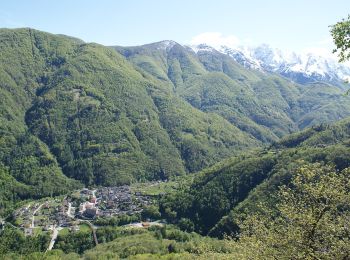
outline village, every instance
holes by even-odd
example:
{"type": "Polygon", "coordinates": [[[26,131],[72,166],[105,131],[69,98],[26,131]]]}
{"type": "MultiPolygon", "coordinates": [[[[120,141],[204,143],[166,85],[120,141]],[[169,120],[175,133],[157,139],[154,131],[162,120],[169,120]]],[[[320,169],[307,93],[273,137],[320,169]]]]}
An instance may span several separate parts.
{"type": "Polygon", "coordinates": [[[131,186],[123,185],[125,186],[111,187],[105,187],[95,190],[83,189],[80,193],[77,201],[73,196],[72,202],[68,202],[68,211],[71,216],[74,213],[70,213],[75,210],[76,217],[84,219],[84,218],[93,219],[98,216],[101,217],[109,217],[121,215],[133,215],[141,212],[144,207],[152,203],[151,198],[138,192],[132,193],[130,187],[131,186]],[[79,203],[82,197],[86,201],[79,203]]]}
{"type": "Polygon", "coordinates": [[[64,228],[74,232],[79,230],[81,223],[86,223],[91,226],[94,219],[99,218],[106,218],[126,215],[131,216],[142,212],[143,208],[153,203],[152,197],[138,192],[132,191],[129,185],[114,187],[103,187],[95,189],[89,189],[85,188],[77,191],[63,198],[57,198],[49,200],[30,203],[16,210],[13,216],[15,220],[14,222],[15,226],[23,230],[26,236],[30,236],[43,231],[54,231],[54,233],[64,228]]]}

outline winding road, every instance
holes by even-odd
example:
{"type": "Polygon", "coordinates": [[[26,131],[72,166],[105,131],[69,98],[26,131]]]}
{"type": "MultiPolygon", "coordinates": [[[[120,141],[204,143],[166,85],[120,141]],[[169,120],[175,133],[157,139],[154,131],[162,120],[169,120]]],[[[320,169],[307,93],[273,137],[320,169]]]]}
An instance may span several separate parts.
{"type": "Polygon", "coordinates": [[[86,222],[90,228],[93,234],[93,238],[96,246],[98,245],[98,241],[96,233],[96,228],[90,221],[86,220],[79,220],[82,222],[86,222]]]}

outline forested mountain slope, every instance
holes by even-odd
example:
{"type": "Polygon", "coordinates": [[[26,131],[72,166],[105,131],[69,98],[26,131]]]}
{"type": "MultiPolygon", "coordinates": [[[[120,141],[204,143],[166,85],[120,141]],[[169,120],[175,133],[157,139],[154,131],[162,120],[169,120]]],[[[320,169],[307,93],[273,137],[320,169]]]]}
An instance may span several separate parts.
{"type": "Polygon", "coordinates": [[[333,125],[323,125],[306,129],[305,131],[287,136],[267,149],[249,153],[223,161],[197,174],[191,184],[180,189],[177,193],[168,195],[161,204],[162,213],[172,221],[178,221],[185,218],[195,225],[197,231],[215,236],[222,237],[225,233],[231,235],[238,232],[238,221],[258,209],[260,203],[265,203],[273,210],[275,202],[275,194],[281,184],[288,184],[293,172],[299,167],[309,163],[319,163],[327,165],[334,165],[335,169],[340,171],[350,166],[350,148],[349,144],[350,126],[350,119],[346,119],[333,125]]]}
{"type": "Polygon", "coordinates": [[[271,142],[286,134],[320,123],[336,121],[349,115],[349,97],[345,97],[341,88],[324,83],[317,83],[301,85],[292,82],[276,74],[266,73],[244,68],[231,57],[217,51],[210,47],[200,49],[195,52],[190,48],[171,41],[161,42],[134,47],[113,47],[143,71],[147,72],[163,82],[172,85],[174,92],[187,101],[193,106],[205,112],[212,112],[222,116],[242,130],[251,134],[256,138],[264,142],[271,142]]]}
{"type": "Polygon", "coordinates": [[[45,143],[29,132],[25,122],[25,116],[36,96],[36,92],[45,73],[49,73],[59,63],[57,56],[64,48],[67,53],[71,50],[67,41],[63,36],[58,47],[56,42],[48,40],[45,34],[34,35],[33,30],[10,30],[2,29],[0,35],[0,150],[0,176],[1,188],[0,195],[1,199],[0,212],[11,202],[28,198],[60,194],[80,185],[76,182],[69,179],[63,174],[61,168],[45,143]],[[39,48],[44,48],[44,46],[52,48],[50,52],[46,49],[43,53],[39,55],[39,48]],[[34,48],[35,37],[38,41],[40,35],[42,42],[38,43],[38,47],[34,48]]]}
{"type": "Polygon", "coordinates": [[[92,43],[85,43],[78,39],[62,35],[55,35],[31,29],[0,29],[0,162],[1,182],[8,184],[0,193],[3,199],[1,209],[7,207],[8,203],[28,198],[62,194],[81,185],[118,185],[137,181],[167,179],[173,176],[199,171],[223,159],[277,140],[286,134],[316,123],[334,121],[349,114],[350,100],[336,87],[324,84],[296,85],[276,75],[259,73],[244,68],[227,55],[213,51],[195,52],[174,42],[168,41],[136,47],[107,47],[92,43]]]}
{"type": "MultiPolygon", "coordinates": [[[[215,114],[202,112],[175,95],[168,85],[146,78],[118,53],[111,49],[97,44],[87,44],[70,37],[53,35],[30,29],[18,29],[14,30],[2,29],[0,33],[0,89],[1,93],[0,114],[0,156],[2,181],[14,184],[1,191],[14,194],[16,202],[20,194],[20,199],[53,194],[57,195],[80,185],[75,179],[86,185],[116,185],[139,180],[167,179],[169,177],[199,170],[241,150],[260,145],[259,141],[240,130],[223,118],[215,114]]],[[[12,200],[11,196],[6,193],[6,200],[12,200]]]]}
{"type": "MultiPolygon", "coordinates": [[[[258,210],[258,205],[265,202],[273,214],[276,192],[281,184],[288,184],[298,166],[316,162],[335,166],[334,174],[350,165],[350,119],[345,119],[350,113],[350,99],[338,87],[323,83],[298,85],[278,75],[245,69],[230,57],[211,49],[196,51],[171,41],[167,41],[135,47],[108,47],[61,35],[55,35],[27,28],[11,30],[0,28],[0,216],[12,211],[11,206],[20,201],[64,194],[83,186],[112,186],[152,180],[168,180],[178,176],[193,173],[174,185],[173,193],[152,195],[157,205],[151,205],[158,215],[185,230],[223,238],[223,234],[235,235],[239,231],[238,222],[258,210]],[[332,125],[327,123],[343,119],[332,125]]],[[[160,227],[137,233],[107,227],[99,230],[103,242],[112,241],[86,253],[95,257],[113,247],[113,257],[127,257],[135,252],[168,254],[179,253],[190,257],[194,254],[209,252],[220,255],[233,252],[232,248],[218,240],[160,227]],[[143,246],[145,240],[150,245],[147,251],[143,246]],[[206,250],[197,251],[204,245],[206,250]],[[130,250],[130,254],[120,252],[130,250]]],[[[24,237],[21,232],[11,234],[12,228],[3,237],[24,237]]],[[[84,240],[79,240],[80,233],[71,233],[79,238],[75,242],[84,246],[84,240]]],[[[15,239],[9,243],[19,248],[22,244],[15,239]]],[[[85,232],[83,236],[92,241],[92,234],[85,232]]],[[[33,249],[29,252],[42,251],[47,248],[33,249]]],[[[7,239],[2,246],[7,248],[7,239]]]]}

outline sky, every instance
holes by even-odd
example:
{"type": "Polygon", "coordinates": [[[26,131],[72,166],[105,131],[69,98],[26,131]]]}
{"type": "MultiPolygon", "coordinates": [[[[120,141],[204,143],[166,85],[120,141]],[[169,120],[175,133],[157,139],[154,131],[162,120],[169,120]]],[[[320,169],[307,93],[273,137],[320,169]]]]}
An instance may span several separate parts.
{"type": "Polygon", "coordinates": [[[0,27],[13,28],[28,27],[57,34],[64,34],[77,37],[87,42],[95,42],[106,45],[121,45],[125,46],[138,45],[164,40],[173,40],[183,44],[191,44],[206,43],[213,46],[224,44],[231,46],[240,45],[258,45],[264,43],[283,50],[298,51],[314,50],[320,52],[331,50],[333,46],[328,27],[350,14],[350,0],[291,0],[287,1],[267,0],[230,0],[171,0],[94,0],[2,0],[0,7],[0,27]]]}

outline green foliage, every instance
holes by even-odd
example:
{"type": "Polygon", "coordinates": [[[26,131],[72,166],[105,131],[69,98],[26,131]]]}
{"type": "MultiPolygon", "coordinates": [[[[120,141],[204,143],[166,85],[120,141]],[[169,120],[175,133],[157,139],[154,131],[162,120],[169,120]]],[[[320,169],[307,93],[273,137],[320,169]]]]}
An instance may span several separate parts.
{"type": "Polygon", "coordinates": [[[236,205],[244,199],[252,189],[265,180],[276,163],[272,155],[266,155],[259,158],[248,158],[242,161],[237,161],[231,165],[226,165],[218,170],[214,169],[210,172],[204,172],[198,175],[191,184],[175,193],[167,195],[161,202],[161,209],[162,215],[173,221],[177,219],[184,218],[192,220],[195,225],[195,230],[205,234],[225,215],[236,205]],[[174,217],[173,212],[176,212],[174,217]]]}
{"type": "Polygon", "coordinates": [[[186,218],[181,218],[178,223],[179,228],[182,230],[189,232],[193,232],[195,227],[194,228],[194,224],[190,219],[186,218]]]}
{"type": "Polygon", "coordinates": [[[160,219],[161,215],[159,211],[159,207],[155,205],[151,205],[144,208],[141,214],[143,219],[147,219],[156,220],[160,219]]]}
{"type": "Polygon", "coordinates": [[[288,136],[268,149],[252,152],[226,160],[197,174],[193,181],[178,188],[176,192],[168,194],[161,200],[160,207],[162,215],[172,222],[180,224],[181,217],[192,221],[197,232],[223,238],[225,234],[233,236],[239,234],[238,220],[242,214],[249,214],[258,211],[257,205],[262,202],[273,207],[276,202],[276,193],[280,185],[288,184],[292,176],[292,172],[306,162],[311,163],[319,162],[319,163],[332,165],[340,171],[350,166],[350,150],[348,140],[350,131],[348,119],[331,126],[323,125],[311,128],[299,133],[288,136]]]}
{"type": "Polygon", "coordinates": [[[349,40],[350,32],[350,16],[348,16],[348,18],[336,23],[336,24],[331,26],[331,34],[333,38],[336,47],[337,48],[333,50],[333,54],[338,52],[339,61],[342,62],[349,60],[350,56],[349,50],[350,46],[350,38],[349,40]]]}
{"type": "Polygon", "coordinates": [[[137,47],[115,47],[116,50],[137,66],[146,77],[152,78],[159,85],[167,86],[194,107],[206,113],[210,112],[221,116],[244,132],[265,143],[276,141],[279,137],[309,126],[325,122],[332,122],[348,115],[349,103],[348,97],[344,97],[341,89],[327,84],[315,83],[307,85],[298,85],[276,75],[263,74],[253,70],[247,70],[235,62],[231,57],[215,51],[200,51],[196,53],[174,42],[169,43],[165,41],[137,47]]]}
{"type": "Polygon", "coordinates": [[[335,144],[342,143],[345,145],[348,145],[348,139],[350,136],[350,122],[349,117],[336,123],[331,125],[327,124],[323,124],[309,128],[297,133],[289,135],[283,138],[272,146],[273,147],[278,149],[282,148],[303,147],[320,147],[320,148],[335,144]]]}
{"type": "Polygon", "coordinates": [[[50,239],[48,234],[40,234],[34,237],[25,237],[22,231],[6,226],[4,230],[1,231],[0,236],[0,256],[11,253],[24,254],[29,254],[35,252],[43,252],[47,249],[50,239]]]}
{"type": "MultiPolygon", "coordinates": [[[[321,122],[329,122],[349,114],[350,103],[337,87],[321,84],[299,86],[277,76],[246,70],[228,57],[217,52],[196,54],[187,48],[172,42],[165,47],[160,43],[128,48],[110,48],[95,44],[88,44],[71,37],[50,34],[30,29],[0,29],[0,101],[0,181],[10,183],[10,187],[0,190],[2,214],[19,200],[62,194],[81,185],[118,185],[150,180],[164,180],[201,170],[242,151],[273,141],[290,132],[321,122]]],[[[232,204],[223,200],[219,207],[229,208],[232,204]]],[[[218,190],[216,196],[225,191],[218,190]]]]}
{"type": "Polygon", "coordinates": [[[163,257],[167,260],[166,256],[171,257],[172,254],[191,254],[192,257],[210,252],[221,253],[228,253],[232,252],[227,243],[214,239],[202,237],[194,233],[186,233],[170,227],[171,228],[150,228],[149,230],[133,234],[130,233],[126,236],[119,237],[108,243],[99,245],[93,249],[88,251],[83,256],[88,259],[99,259],[105,257],[118,258],[144,259],[141,257],[145,256],[152,257],[147,259],[156,259],[159,257],[163,257]]]}
{"type": "Polygon", "coordinates": [[[128,215],[120,215],[113,217],[99,217],[97,218],[93,221],[95,225],[100,226],[120,226],[132,223],[133,222],[137,222],[141,220],[141,218],[140,214],[134,214],[130,216],[128,215]]]}
{"type": "Polygon", "coordinates": [[[18,252],[11,253],[8,251],[1,255],[2,259],[120,259],[175,259],[191,259],[203,256],[209,253],[223,256],[232,254],[231,245],[225,241],[221,241],[216,239],[204,237],[194,233],[189,233],[181,231],[171,226],[163,227],[158,227],[154,226],[147,229],[140,229],[120,228],[106,227],[97,229],[97,235],[100,244],[95,247],[91,242],[89,232],[82,232],[67,234],[59,237],[54,250],[45,253],[41,253],[43,250],[36,252],[31,251],[26,248],[27,251],[21,251],[22,255],[18,252]],[[79,252],[79,255],[72,252],[79,252]]]}
{"type": "MultiPolygon", "coordinates": [[[[292,83],[278,76],[244,69],[227,56],[217,52],[195,52],[175,43],[158,43],[137,47],[121,47],[109,48],[95,44],[88,44],[70,37],[45,33],[30,29],[0,29],[0,215],[7,215],[17,203],[23,200],[59,195],[82,186],[130,184],[139,181],[176,179],[176,183],[170,182],[142,189],[150,196],[170,192],[160,200],[160,206],[149,206],[139,215],[95,219],[100,246],[95,247],[90,229],[77,232],[60,232],[53,251],[43,255],[49,240],[48,234],[41,234],[29,239],[18,230],[6,227],[0,234],[0,256],[5,259],[116,259],[120,258],[143,259],[212,259],[297,258],[338,259],[348,257],[349,234],[348,230],[350,145],[350,124],[348,118],[332,126],[325,124],[350,115],[350,101],[338,87],[319,83],[300,85],[292,83]],[[151,227],[147,230],[116,227],[139,219],[154,219],[165,218],[170,222],[176,223],[181,230],[171,227],[151,227]],[[222,238],[226,234],[240,237],[239,242],[215,239],[188,232],[194,231],[222,238]],[[242,154],[242,151],[274,142],[271,147],[242,154]],[[285,135],[309,126],[313,127],[285,137],[285,135]],[[194,177],[174,178],[199,171],[194,177]]],[[[349,59],[349,19],[332,26],[332,34],[342,61],[349,59]]]]}
{"type": "Polygon", "coordinates": [[[303,166],[297,170],[288,186],[282,186],[278,192],[278,201],[275,214],[269,207],[261,209],[261,213],[248,216],[246,220],[241,224],[241,232],[239,246],[244,253],[246,259],[346,259],[349,255],[350,234],[348,229],[349,223],[349,193],[350,185],[349,178],[350,170],[346,169],[340,172],[335,171],[332,167],[316,164],[303,166]]]}
{"type": "Polygon", "coordinates": [[[61,234],[58,235],[54,248],[57,249],[61,250],[66,253],[70,253],[72,252],[80,254],[84,252],[84,251],[93,247],[94,247],[93,235],[92,234],[90,230],[86,230],[88,231],[83,231],[75,233],[61,234]]]}
{"type": "MultiPolygon", "coordinates": [[[[30,29],[19,29],[13,30],[1,29],[0,34],[1,44],[0,65],[0,78],[1,82],[0,95],[0,156],[2,177],[7,180],[13,179],[14,185],[21,186],[23,195],[15,189],[4,189],[7,199],[2,202],[1,212],[20,199],[62,194],[73,188],[81,186],[73,178],[86,185],[112,185],[127,184],[138,181],[166,179],[189,172],[197,171],[237,152],[261,144],[257,140],[237,128],[219,116],[201,111],[193,107],[169,88],[169,83],[159,81],[161,73],[156,62],[152,73],[160,76],[154,77],[146,74],[131,64],[122,56],[112,49],[95,44],[86,44],[76,39],[64,36],[54,35],[30,29]]],[[[196,57],[189,57],[185,63],[187,67],[181,70],[187,75],[205,72],[204,68],[192,65],[196,57]]]]}
{"type": "Polygon", "coordinates": [[[64,193],[73,188],[80,187],[78,183],[67,178],[62,172],[56,160],[44,143],[29,132],[25,122],[25,115],[35,97],[36,90],[45,82],[46,76],[51,73],[52,69],[59,66],[59,60],[72,51],[71,47],[67,40],[53,41],[49,38],[54,37],[48,34],[37,33],[33,30],[29,29],[12,30],[2,29],[0,33],[1,44],[0,65],[0,79],[1,83],[0,94],[0,162],[1,181],[7,184],[1,186],[0,196],[3,198],[0,207],[0,215],[4,213],[9,207],[20,200],[64,193]],[[47,58],[57,59],[57,63],[47,58]],[[52,48],[50,51],[44,47],[52,48]],[[51,62],[55,64],[47,65],[51,62]]]}

